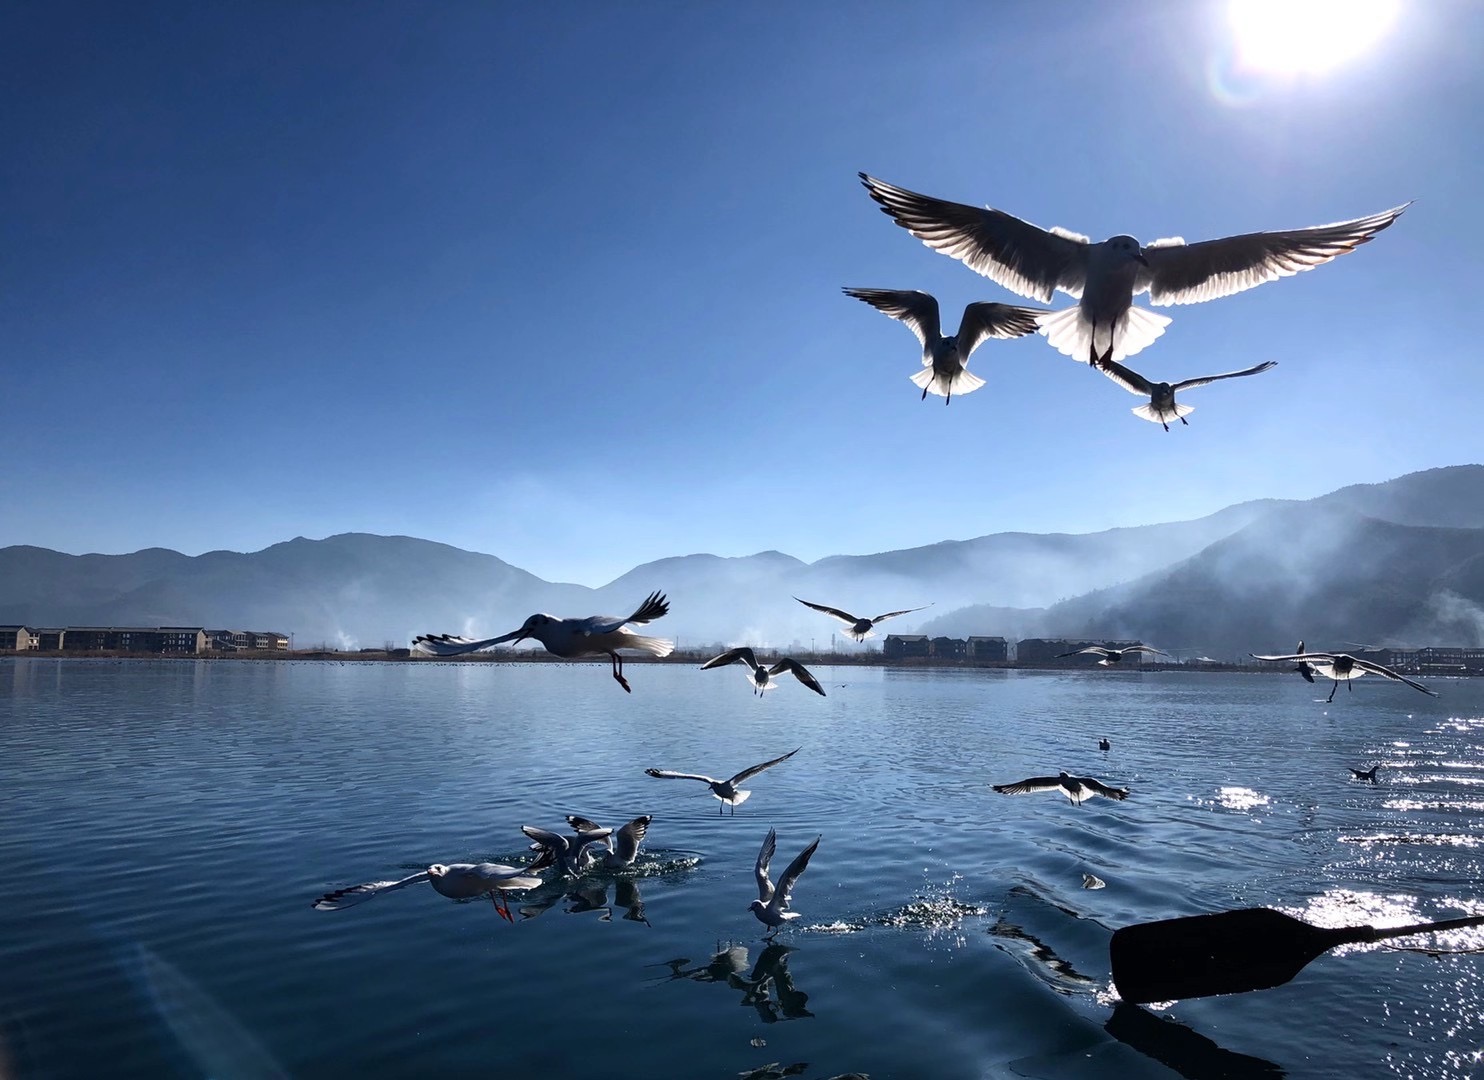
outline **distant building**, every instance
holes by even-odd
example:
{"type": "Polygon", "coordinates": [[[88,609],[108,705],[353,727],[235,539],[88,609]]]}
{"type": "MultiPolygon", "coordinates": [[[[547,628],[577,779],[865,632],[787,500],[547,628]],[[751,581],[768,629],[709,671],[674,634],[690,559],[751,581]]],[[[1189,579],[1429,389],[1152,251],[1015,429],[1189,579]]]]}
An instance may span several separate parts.
{"type": "Polygon", "coordinates": [[[1053,639],[1032,638],[1020,640],[1017,644],[1016,651],[1017,664],[1041,664],[1057,662],[1062,654],[1075,651],[1094,643],[1088,642],[1076,642],[1065,639],[1053,639]]]}
{"type": "Polygon", "coordinates": [[[1008,641],[1002,636],[969,636],[966,645],[966,656],[974,660],[994,662],[1008,662],[1008,641]]]}
{"type": "Polygon", "coordinates": [[[931,639],[929,649],[932,656],[938,659],[963,659],[966,654],[967,643],[962,639],[957,639],[944,636],[940,636],[931,639]]]}
{"type": "Polygon", "coordinates": [[[888,635],[883,644],[883,657],[890,659],[917,657],[929,657],[931,644],[927,635],[888,635]]]}
{"type": "Polygon", "coordinates": [[[208,631],[208,647],[217,651],[227,652],[248,650],[271,651],[287,651],[289,647],[289,639],[287,635],[275,632],[259,632],[221,629],[208,631]]]}
{"type": "Polygon", "coordinates": [[[205,629],[198,627],[163,627],[149,628],[127,627],[67,627],[61,633],[60,649],[65,652],[92,652],[111,651],[168,654],[198,654],[205,651],[207,639],[205,629]]]}
{"type": "Polygon", "coordinates": [[[39,632],[23,625],[0,625],[0,651],[27,651],[39,649],[39,632]]]}

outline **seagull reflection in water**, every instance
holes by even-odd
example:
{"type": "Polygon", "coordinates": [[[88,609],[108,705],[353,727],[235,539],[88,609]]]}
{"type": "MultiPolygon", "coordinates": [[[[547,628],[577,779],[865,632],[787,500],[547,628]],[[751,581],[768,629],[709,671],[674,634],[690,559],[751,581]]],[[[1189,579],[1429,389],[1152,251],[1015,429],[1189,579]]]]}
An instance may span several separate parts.
{"type": "Polygon", "coordinates": [[[786,1020],[809,1018],[815,1015],[806,1008],[809,995],[796,987],[788,963],[788,954],[796,951],[796,947],[774,942],[766,946],[749,972],[745,974],[750,956],[748,946],[729,943],[717,943],[715,953],[705,965],[690,967],[691,959],[683,957],[657,965],[671,969],[663,981],[686,980],[705,983],[723,983],[742,993],[741,1004],[754,1007],[763,1023],[774,1023],[786,1020]]]}
{"type": "Polygon", "coordinates": [[[614,889],[613,905],[609,904],[607,894],[608,882],[594,882],[590,877],[581,884],[569,889],[559,889],[538,895],[517,909],[524,920],[534,918],[564,901],[570,902],[564,909],[569,915],[601,910],[600,921],[611,921],[614,907],[623,908],[622,920],[641,922],[646,926],[650,926],[638,884],[632,877],[616,877],[612,882],[614,889]]]}

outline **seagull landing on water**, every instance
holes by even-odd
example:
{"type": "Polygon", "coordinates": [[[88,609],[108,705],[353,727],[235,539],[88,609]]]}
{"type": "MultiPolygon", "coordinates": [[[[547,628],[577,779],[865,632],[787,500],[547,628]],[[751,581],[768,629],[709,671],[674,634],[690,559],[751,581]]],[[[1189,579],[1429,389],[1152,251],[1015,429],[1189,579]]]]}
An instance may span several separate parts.
{"type": "MultiPolygon", "coordinates": [[[[748,790],[741,790],[737,786],[763,771],[789,759],[797,753],[801,747],[789,753],[742,770],[728,779],[721,780],[700,774],[692,774],[649,768],[644,771],[650,777],[665,779],[688,779],[707,783],[714,797],[720,799],[722,805],[730,805],[735,814],[735,806],[745,801],[752,793],[748,790]]],[[[719,814],[723,811],[719,805],[719,814]]]]}
{"type": "Polygon", "coordinates": [[[1378,784],[1377,776],[1378,764],[1367,770],[1361,770],[1353,768],[1348,769],[1353,775],[1353,779],[1367,780],[1373,784],[1378,784]]]}
{"type": "Polygon", "coordinates": [[[1038,318],[1050,313],[1041,310],[988,302],[971,303],[966,307],[956,336],[945,337],[941,334],[938,302],[932,295],[916,290],[896,290],[846,287],[844,293],[869,304],[885,314],[904,323],[922,344],[922,370],[909,377],[922,391],[922,400],[930,393],[945,397],[945,406],[955,393],[966,394],[984,386],[984,380],[966,371],[969,357],[988,338],[1008,339],[1017,338],[1038,331],[1038,318]]]}
{"type": "Polygon", "coordinates": [[[1111,787],[1094,778],[1088,777],[1077,777],[1061,772],[1057,777],[1033,777],[1015,783],[1000,785],[992,785],[993,790],[1001,794],[1014,795],[1046,791],[1059,791],[1067,795],[1071,802],[1078,805],[1086,799],[1096,796],[1102,796],[1121,801],[1127,798],[1129,789],[1111,787]]]}
{"type": "Polygon", "coordinates": [[[840,609],[810,602],[794,597],[800,603],[812,609],[829,615],[847,626],[844,633],[858,643],[874,636],[874,626],[887,619],[918,611],[924,610],[932,605],[889,612],[871,618],[857,617],[840,609]]]}
{"type": "Polygon", "coordinates": [[[788,657],[781,658],[770,667],[765,668],[757,662],[753,650],[748,647],[739,647],[727,651],[702,665],[702,670],[724,666],[736,662],[744,662],[750,669],[749,681],[756,695],[760,696],[767,691],[777,688],[780,684],[776,676],[784,672],[790,672],[804,685],[821,696],[827,696],[819,681],[798,661],[788,657]]]}
{"type": "Polygon", "coordinates": [[[503,895],[505,891],[520,891],[537,888],[543,883],[541,878],[531,873],[531,867],[517,867],[493,863],[431,864],[427,870],[396,881],[376,881],[335,890],[315,900],[312,907],[317,910],[339,910],[371,899],[378,895],[428,880],[438,893],[452,899],[467,899],[488,895],[499,915],[509,921],[514,921],[503,895]]]}
{"type": "Polygon", "coordinates": [[[529,825],[521,826],[522,832],[532,841],[531,850],[539,852],[529,869],[538,870],[556,865],[563,876],[580,877],[598,861],[595,854],[587,850],[588,846],[609,840],[612,829],[595,827],[588,829],[583,827],[593,824],[584,819],[568,817],[576,833],[570,837],[529,825]]]}
{"type": "Polygon", "coordinates": [[[1178,238],[1156,240],[1147,246],[1124,234],[1093,244],[1088,237],[1058,227],[1048,231],[999,210],[955,203],[910,191],[859,173],[869,194],[893,220],[934,250],[954,258],[1017,294],[1049,303],[1058,289],[1080,300],[1078,306],[1042,316],[1041,331],[1061,353],[1086,363],[1110,350],[1114,361],[1137,353],[1162,334],[1170,318],[1132,305],[1134,295],[1147,292],[1155,306],[1197,303],[1230,295],[1322,264],[1351,251],[1391,225],[1410,204],[1354,220],[1299,229],[1244,234],[1190,244],[1178,238]]]}
{"type": "Polygon", "coordinates": [[[774,933],[788,921],[800,917],[798,913],[789,910],[793,888],[798,878],[806,869],[822,838],[818,837],[791,862],[779,880],[776,889],[769,877],[769,865],[776,847],[776,832],[771,827],[761,846],[755,865],[755,873],[759,897],[748,906],[758,920],[770,928],[769,934],[774,933]]]}
{"type": "Polygon", "coordinates": [[[1310,664],[1316,674],[1335,681],[1326,703],[1331,703],[1341,681],[1350,683],[1368,673],[1374,673],[1391,680],[1401,682],[1423,693],[1436,697],[1437,693],[1420,684],[1401,675],[1388,667],[1341,653],[1313,652],[1299,653],[1273,656],[1250,654],[1253,658],[1266,662],[1298,662],[1310,664]]]}
{"type": "Polygon", "coordinates": [[[653,815],[642,815],[633,819],[618,829],[616,833],[606,829],[590,820],[576,815],[568,815],[566,821],[580,834],[601,832],[607,834],[608,852],[595,861],[600,862],[604,869],[617,870],[631,867],[637,857],[639,845],[643,842],[653,815]]]}
{"type": "Polygon", "coordinates": [[[1057,659],[1086,654],[1095,654],[1101,657],[1097,663],[1101,666],[1108,666],[1119,663],[1128,655],[1138,653],[1147,653],[1155,655],[1169,655],[1161,650],[1145,645],[1140,644],[1120,649],[1110,649],[1103,647],[1093,646],[1057,655],[1057,659]]]}
{"type": "Polygon", "coordinates": [[[675,646],[670,640],[637,635],[627,628],[629,624],[642,625],[664,616],[670,608],[662,592],[655,591],[629,617],[593,616],[582,618],[559,618],[541,613],[530,615],[519,629],[494,638],[476,640],[448,635],[421,635],[414,640],[414,648],[444,657],[474,652],[494,645],[532,638],[540,642],[550,654],[564,658],[606,654],[611,657],[613,677],[627,693],[632,691],[623,674],[620,650],[632,650],[659,657],[668,656],[675,646]]]}
{"type": "Polygon", "coordinates": [[[1155,383],[1111,359],[1111,350],[1093,361],[1093,366],[1104,373],[1114,382],[1135,395],[1149,397],[1151,403],[1133,408],[1132,413],[1151,422],[1162,424],[1166,432],[1170,430],[1170,421],[1177,419],[1188,426],[1185,416],[1194,411],[1194,406],[1176,403],[1175,394],[1180,391],[1200,387],[1216,381],[1259,374],[1276,366],[1276,361],[1268,361],[1247,369],[1210,376],[1187,379],[1173,384],[1165,382],[1155,383]]]}

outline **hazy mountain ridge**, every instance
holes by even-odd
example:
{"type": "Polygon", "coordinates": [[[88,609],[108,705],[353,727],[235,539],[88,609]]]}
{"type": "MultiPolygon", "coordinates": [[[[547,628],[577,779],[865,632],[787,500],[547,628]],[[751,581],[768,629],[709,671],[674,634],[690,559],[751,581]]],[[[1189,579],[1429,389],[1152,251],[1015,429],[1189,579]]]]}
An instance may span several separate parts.
{"type": "Polygon", "coordinates": [[[488,635],[515,628],[530,612],[627,614],[650,590],[667,591],[673,610],[654,630],[689,644],[729,642],[827,647],[836,623],[793,602],[795,596],[868,615],[937,602],[937,607],[889,622],[883,632],[1138,637],[1172,648],[1206,651],[1290,648],[1300,635],[1309,639],[1473,643],[1484,621],[1484,465],[1431,470],[1377,484],[1349,486],[1307,502],[1264,500],[1239,504],[1200,519],[1082,534],[1004,533],[870,555],[836,555],[808,564],[776,550],[738,558],[695,553],[640,565],[599,589],[546,581],[496,557],[412,537],[343,534],[316,541],[299,537],[253,553],[216,551],[193,557],[159,548],[122,555],[70,555],[25,545],[0,549],[0,621],[44,625],[203,625],[292,631],[299,646],[323,641],[343,647],[405,643],[418,632],[488,635]]]}

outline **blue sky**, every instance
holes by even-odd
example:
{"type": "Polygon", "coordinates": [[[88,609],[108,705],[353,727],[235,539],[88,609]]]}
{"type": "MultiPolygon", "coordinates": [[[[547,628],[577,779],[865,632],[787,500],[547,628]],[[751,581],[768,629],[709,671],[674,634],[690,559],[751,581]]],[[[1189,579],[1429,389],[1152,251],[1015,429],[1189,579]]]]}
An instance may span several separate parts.
{"type": "Polygon", "coordinates": [[[1480,460],[1477,298],[1484,84],[1476,76],[1484,9],[1461,1],[1411,5],[1374,47],[1322,74],[1251,73],[1238,58],[1225,5],[1169,2],[1138,5],[942,3],[907,12],[897,4],[11,4],[0,17],[0,79],[6,80],[0,240],[0,542],[79,552],[254,550],[287,538],[359,531],[415,535],[497,555],[546,578],[598,585],[650,558],[701,551],[734,556],[774,547],[809,560],[1014,530],[1075,532],[1197,516],[1248,498],[1310,496],[1419,469],[1480,460]],[[1089,234],[1201,238],[1352,218],[1416,199],[1399,223],[1368,246],[1321,269],[1206,305],[1160,309],[1175,322],[1131,367],[1170,380],[1278,360],[1273,372],[1192,392],[1190,425],[1168,433],[1131,415],[1134,397],[1035,338],[983,345],[970,366],[988,385],[946,407],[911,384],[919,347],[905,328],[838,291],[844,285],[926,289],[952,322],[970,300],[1025,302],[919,243],[877,211],[855,179],[859,169],[913,189],[1089,234]]]}

